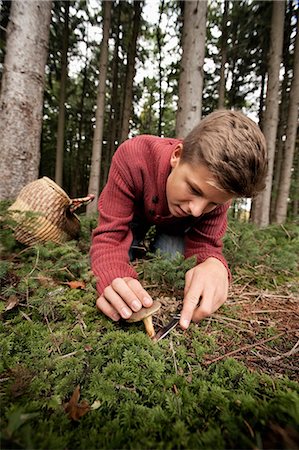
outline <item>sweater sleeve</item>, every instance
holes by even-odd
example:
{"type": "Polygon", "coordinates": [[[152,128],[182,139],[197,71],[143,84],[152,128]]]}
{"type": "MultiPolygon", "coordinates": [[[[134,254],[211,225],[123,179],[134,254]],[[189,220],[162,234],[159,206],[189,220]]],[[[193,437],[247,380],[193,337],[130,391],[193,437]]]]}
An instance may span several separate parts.
{"type": "Polygon", "coordinates": [[[227,211],[230,205],[229,202],[216,208],[211,212],[203,216],[198,223],[198,224],[191,228],[189,232],[187,233],[185,243],[185,257],[187,258],[195,255],[198,263],[203,263],[208,257],[213,257],[221,261],[227,270],[229,279],[231,282],[231,274],[226,260],[222,253],[223,244],[222,240],[227,228],[227,211]]]}
{"type": "Polygon", "coordinates": [[[124,152],[118,151],[113,157],[108,181],[99,198],[98,206],[99,214],[99,223],[97,228],[93,232],[91,249],[90,253],[92,270],[97,280],[97,290],[100,295],[106,286],[110,285],[113,279],[120,277],[130,277],[137,278],[137,274],[129,262],[129,250],[132,240],[132,235],[130,224],[133,218],[134,210],[135,192],[131,174],[128,168],[129,160],[125,165],[124,156],[124,152]]]}

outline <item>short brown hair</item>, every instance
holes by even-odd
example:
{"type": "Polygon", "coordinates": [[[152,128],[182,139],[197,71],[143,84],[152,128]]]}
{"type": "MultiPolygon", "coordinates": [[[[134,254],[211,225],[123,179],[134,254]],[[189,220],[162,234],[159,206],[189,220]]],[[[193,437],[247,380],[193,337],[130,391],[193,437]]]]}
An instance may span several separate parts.
{"type": "Polygon", "coordinates": [[[264,189],[267,170],[267,151],[265,139],[258,125],[239,111],[218,110],[205,117],[187,136],[183,142],[183,149],[180,161],[195,164],[204,164],[212,174],[220,188],[238,197],[251,197],[264,189]]]}

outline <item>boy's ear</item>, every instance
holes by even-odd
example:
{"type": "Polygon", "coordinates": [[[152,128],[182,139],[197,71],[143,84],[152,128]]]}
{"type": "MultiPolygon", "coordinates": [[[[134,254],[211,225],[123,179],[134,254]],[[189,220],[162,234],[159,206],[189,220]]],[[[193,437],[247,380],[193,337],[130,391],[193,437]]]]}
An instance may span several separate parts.
{"type": "Polygon", "coordinates": [[[170,163],[172,168],[174,168],[179,162],[181,157],[183,146],[183,144],[181,143],[176,146],[171,155],[170,163]]]}

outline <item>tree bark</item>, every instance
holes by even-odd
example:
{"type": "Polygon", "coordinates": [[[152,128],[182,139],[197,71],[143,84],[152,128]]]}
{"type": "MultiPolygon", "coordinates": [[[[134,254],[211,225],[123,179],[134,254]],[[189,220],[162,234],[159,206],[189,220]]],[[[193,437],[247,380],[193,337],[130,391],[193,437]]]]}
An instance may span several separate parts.
{"type": "Polygon", "coordinates": [[[285,222],[287,215],[288,199],[290,190],[292,171],[293,159],[294,155],[298,121],[299,93],[299,37],[298,20],[297,23],[297,31],[294,58],[293,76],[291,85],[290,94],[286,134],[285,149],[285,155],[282,167],[279,187],[274,218],[274,222],[281,224],[285,222]]]}
{"type": "Polygon", "coordinates": [[[55,177],[55,181],[58,185],[63,186],[63,162],[65,127],[65,110],[66,90],[68,71],[67,67],[68,65],[68,52],[69,30],[69,2],[67,1],[63,3],[64,9],[64,21],[63,40],[62,45],[61,68],[60,91],[59,102],[58,125],[57,135],[56,156],[55,177]]]}
{"type": "Polygon", "coordinates": [[[297,149],[297,156],[295,153],[295,160],[294,175],[293,179],[294,179],[295,194],[292,196],[292,200],[291,207],[292,205],[291,211],[292,217],[297,219],[298,221],[299,213],[299,139],[297,139],[297,147],[295,146],[297,149]]]}
{"type": "Polygon", "coordinates": [[[136,52],[137,40],[140,29],[140,23],[142,4],[140,1],[134,1],[134,19],[132,37],[129,49],[127,61],[127,69],[125,86],[124,93],[124,101],[121,131],[121,135],[120,142],[122,142],[128,138],[129,130],[129,124],[131,115],[132,107],[132,100],[133,82],[135,74],[135,64],[136,52]]]}
{"type": "Polygon", "coordinates": [[[162,16],[164,8],[164,0],[162,0],[160,7],[159,19],[158,22],[156,32],[156,36],[158,51],[158,92],[159,98],[158,105],[158,131],[157,129],[158,136],[162,136],[163,104],[162,106],[163,98],[162,83],[163,79],[162,58],[162,46],[163,36],[161,30],[161,26],[162,16]]]}
{"type": "MultiPolygon", "coordinates": [[[[92,156],[89,186],[88,190],[89,194],[94,194],[96,199],[99,197],[100,176],[102,153],[102,144],[104,120],[105,97],[106,87],[106,81],[108,61],[108,46],[111,16],[111,8],[112,2],[108,1],[103,1],[103,35],[101,47],[99,66],[99,81],[97,97],[96,119],[93,142],[92,156]]],[[[87,205],[86,212],[88,216],[97,210],[97,200],[87,205]]]]}
{"type": "Polygon", "coordinates": [[[201,118],[202,102],[203,76],[203,71],[205,48],[207,0],[199,0],[195,1],[184,1],[184,19],[182,45],[183,51],[181,62],[181,69],[179,81],[179,93],[178,110],[176,120],[176,137],[183,138],[197,125],[201,118]]]}
{"type": "MultiPolygon", "coordinates": [[[[82,71],[82,87],[81,91],[79,107],[78,112],[78,118],[76,146],[77,150],[75,154],[75,161],[73,161],[73,165],[75,166],[72,171],[73,172],[71,188],[70,191],[73,197],[80,195],[82,195],[83,191],[82,174],[82,166],[84,163],[84,155],[82,155],[82,132],[84,124],[84,113],[86,93],[86,89],[88,77],[87,68],[88,70],[88,60],[86,56],[84,69],[82,71]]],[[[88,49],[88,42],[85,43],[88,49]]]]}
{"type": "Polygon", "coordinates": [[[268,80],[263,127],[263,132],[266,139],[268,150],[268,171],[266,179],[266,187],[264,191],[258,195],[256,201],[257,207],[254,216],[254,222],[261,227],[265,227],[269,225],[270,217],[270,209],[273,171],[277,131],[279,107],[279,90],[280,84],[279,79],[280,65],[282,58],[283,38],[283,34],[285,10],[285,1],[278,0],[273,2],[273,7],[271,25],[270,42],[270,46],[268,64],[268,80]]]}
{"type": "Polygon", "coordinates": [[[224,0],[224,10],[222,20],[222,25],[221,48],[221,66],[220,71],[219,90],[218,107],[219,109],[224,108],[225,104],[225,87],[226,83],[225,70],[225,65],[227,61],[227,22],[228,18],[229,0],[224,0]]]}
{"type": "Polygon", "coordinates": [[[109,134],[107,137],[107,151],[104,166],[103,176],[101,185],[104,186],[107,180],[112,157],[115,151],[117,144],[117,129],[119,128],[120,116],[120,107],[118,87],[119,83],[119,68],[120,64],[119,51],[120,39],[121,5],[116,5],[117,11],[115,30],[114,48],[111,74],[112,72],[112,86],[111,90],[110,113],[110,119],[109,134]]]}
{"type": "Polygon", "coordinates": [[[1,160],[0,174],[0,199],[15,198],[23,186],[38,178],[40,155],[40,142],[42,123],[45,66],[47,57],[52,2],[47,0],[14,0],[12,4],[9,24],[7,30],[7,43],[2,82],[2,89],[0,99],[0,134],[1,138],[0,147],[1,160]]]}

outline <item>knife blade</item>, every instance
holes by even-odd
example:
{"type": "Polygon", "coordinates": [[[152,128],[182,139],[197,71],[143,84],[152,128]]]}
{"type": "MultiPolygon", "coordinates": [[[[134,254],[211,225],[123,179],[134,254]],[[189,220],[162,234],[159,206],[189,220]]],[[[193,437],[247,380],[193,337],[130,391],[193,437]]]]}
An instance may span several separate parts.
{"type": "Polygon", "coordinates": [[[160,329],[155,335],[152,339],[155,342],[157,342],[164,338],[179,324],[180,316],[181,315],[175,315],[171,321],[165,326],[160,329]]]}

